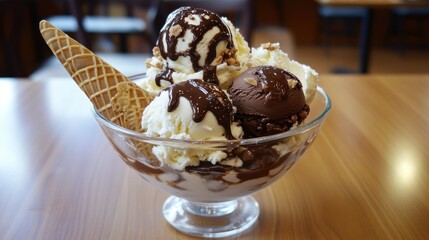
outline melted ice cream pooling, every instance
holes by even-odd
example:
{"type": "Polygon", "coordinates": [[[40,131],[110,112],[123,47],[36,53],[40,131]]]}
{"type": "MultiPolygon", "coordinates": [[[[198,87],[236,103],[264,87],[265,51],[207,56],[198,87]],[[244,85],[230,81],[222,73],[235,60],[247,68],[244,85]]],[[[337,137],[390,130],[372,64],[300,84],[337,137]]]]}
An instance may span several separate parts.
{"type": "Polygon", "coordinates": [[[231,132],[231,127],[233,112],[233,107],[231,102],[219,86],[197,79],[193,79],[191,80],[175,84],[164,90],[169,92],[169,96],[168,111],[170,112],[175,110],[179,104],[180,97],[184,97],[190,102],[193,113],[192,119],[196,122],[201,122],[208,111],[212,112],[216,118],[219,125],[223,127],[225,131],[225,137],[228,139],[235,139],[231,132]]]}

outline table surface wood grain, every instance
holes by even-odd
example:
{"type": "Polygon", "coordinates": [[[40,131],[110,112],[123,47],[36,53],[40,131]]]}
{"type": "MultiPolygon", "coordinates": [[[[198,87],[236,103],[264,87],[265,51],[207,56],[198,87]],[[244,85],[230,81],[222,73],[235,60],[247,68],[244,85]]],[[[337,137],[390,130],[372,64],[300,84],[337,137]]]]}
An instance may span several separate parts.
{"type": "MultiPolygon", "coordinates": [[[[260,204],[261,212],[259,219],[253,228],[233,239],[426,239],[429,234],[429,147],[429,75],[320,75],[320,83],[331,96],[333,104],[332,110],[315,142],[298,163],[276,183],[254,195],[260,204]]],[[[195,239],[177,232],[162,218],[161,207],[168,194],[149,185],[123,163],[111,147],[91,115],[89,102],[72,80],[44,81],[36,82],[23,79],[0,79],[0,239],[195,239]]]]}

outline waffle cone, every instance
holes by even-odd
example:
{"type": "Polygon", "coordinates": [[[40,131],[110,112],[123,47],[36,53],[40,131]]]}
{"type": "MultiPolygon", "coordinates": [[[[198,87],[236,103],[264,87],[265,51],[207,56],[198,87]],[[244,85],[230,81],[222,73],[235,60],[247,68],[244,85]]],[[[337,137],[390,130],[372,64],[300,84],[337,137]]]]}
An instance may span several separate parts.
{"type": "Polygon", "coordinates": [[[46,21],[42,20],[39,25],[41,34],[49,47],[65,68],[72,78],[85,93],[95,107],[104,117],[121,126],[134,130],[140,130],[140,127],[136,125],[136,121],[140,125],[136,118],[141,115],[145,107],[148,105],[152,98],[149,94],[139,87],[116,69],[103,60],[81,44],[63,32],[46,21]],[[123,97],[115,97],[121,101],[116,100],[116,112],[112,104],[112,99],[118,94],[123,97]],[[117,87],[119,83],[126,84],[121,86],[117,87]],[[127,99],[132,102],[123,102],[127,99]],[[122,89],[120,93],[118,93],[118,89],[122,89]],[[131,116],[133,119],[126,119],[131,116]],[[128,93],[128,98],[124,97],[128,93]],[[127,86],[125,90],[123,86],[127,86]]]}
{"type": "Polygon", "coordinates": [[[119,118],[123,125],[132,130],[142,132],[141,125],[142,114],[145,107],[149,104],[152,99],[147,97],[142,89],[138,87],[136,88],[134,82],[121,82],[116,85],[117,92],[111,100],[112,107],[116,117],[119,118]]]}

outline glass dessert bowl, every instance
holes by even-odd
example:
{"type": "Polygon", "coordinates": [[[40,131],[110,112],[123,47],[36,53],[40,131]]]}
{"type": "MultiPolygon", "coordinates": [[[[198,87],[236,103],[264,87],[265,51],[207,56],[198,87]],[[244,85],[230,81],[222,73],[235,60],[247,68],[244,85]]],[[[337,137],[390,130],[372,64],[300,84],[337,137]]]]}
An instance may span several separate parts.
{"type": "Polygon", "coordinates": [[[297,161],[313,142],[330,110],[331,104],[329,96],[318,86],[317,92],[310,106],[311,111],[303,124],[286,132],[268,136],[238,140],[209,141],[184,140],[153,137],[118,126],[105,118],[94,108],[93,114],[104,133],[126,164],[136,171],[142,178],[172,195],[165,202],[163,208],[163,214],[166,220],[176,229],[190,235],[204,237],[225,237],[238,234],[250,228],[257,221],[259,214],[259,207],[257,201],[250,195],[268,186],[284,175],[297,161]],[[197,155],[219,152],[226,153],[226,160],[215,165],[208,161],[200,161],[199,166],[188,166],[182,170],[178,170],[161,163],[160,158],[167,158],[173,154],[178,155],[197,155]],[[236,167],[238,161],[241,167],[236,167]]]}

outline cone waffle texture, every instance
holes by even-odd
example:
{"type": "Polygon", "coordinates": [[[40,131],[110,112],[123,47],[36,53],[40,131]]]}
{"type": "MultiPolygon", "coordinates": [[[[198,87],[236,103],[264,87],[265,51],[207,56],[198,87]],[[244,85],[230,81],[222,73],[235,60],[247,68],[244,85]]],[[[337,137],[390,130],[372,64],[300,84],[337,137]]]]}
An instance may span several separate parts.
{"type": "MultiPolygon", "coordinates": [[[[120,118],[119,122],[120,122],[128,128],[132,130],[141,132],[141,122],[143,110],[150,102],[152,100],[146,96],[142,89],[138,87],[136,88],[134,83],[130,82],[121,82],[116,85],[117,91],[115,95],[111,100],[112,107],[115,114],[117,118],[120,118]]],[[[117,119],[112,119],[113,122],[117,119]]]]}
{"type": "MultiPolygon", "coordinates": [[[[39,26],[41,33],[46,43],[68,72],[73,79],[85,93],[98,111],[106,118],[124,127],[136,130],[137,126],[128,126],[129,123],[134,124],[137,116],[136,112],[140,111],[140,118],[144,109],[151,100],[153,98],[146,92],[113,67],[94,54],[88,49],[48,22],[42,19],[39,26]],[[129,104],[123,103],[125,97],[117,97],[120,103],[116,108],[123,106],[124,111],[114,111],[111,100],[118,92],[117,87],[118,83],[124,83],[127,87],[130,102],[129,104]],[[132,120],[124,119],[128,116],[133,116],[132,120]],[[134,104],[134,107],[129,107],[130,104],[134,104]]],[[[126,95],[122,91],[121,96],[126,95]]]]}

